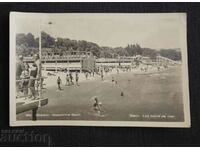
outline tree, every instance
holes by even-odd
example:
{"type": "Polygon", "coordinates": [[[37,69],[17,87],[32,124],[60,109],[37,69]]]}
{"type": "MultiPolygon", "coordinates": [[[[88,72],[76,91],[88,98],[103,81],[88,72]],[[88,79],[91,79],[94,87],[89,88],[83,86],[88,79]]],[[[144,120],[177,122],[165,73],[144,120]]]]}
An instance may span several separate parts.
{"type": "Polygon", "coordinates": [[[36,45],[35,39],[33,35],[30,33],[29,32],[26,36],[26,40],[28,47],[35,47],[36,45]]]}
{"type": "Polygon", "coordinates": [[[139,44],[136,44],[135,47],[135,54],[138,55],[142,55],[142,49],[139,44]]]}
{"type": "Polygon", "coordinates": [[[42,47],[50,48],[51,47],[55,47],[55,38],[52,37],[48,34],[43,31],[41,33],[41,41],[42,47]]]}
{"type": "Polygon", "coordinates": [[[114,53],[113,51],[114,55],[114,57],[116,58],[119,56],[117,55],[122,56],[129,56],[128,50],[125,48],[121,47],[117,47],[113,49],[114,53]]]}
{"type": "Polygon", "coordinates": [[[153,49],[147,48],[142,48],[142,56],[143,56],[147,57],[145,56],[149,57],[153,60],[155,60],[157,55],[157,51],[153,49]]]}
{"type": "MultiPolygon", "coordinates": [[[[129,56],[140,55],[144,56],[149,57],[154,60],[158,54],[164,57],[166,57],[173,60],[181,60],[181,54],[180,50],[174,49],[162,49],[159,51],[157,51],[153,49],[147,48],[143,48],[138,44],[128,44],[125,48],[121,47],[111,48],[113,47],[101,47],[97,44],[95,43],[82,40],[78,41],[76,40],[72,40],[68,38],[57,38],[57,40],[49,34],[42,31],[41,34],[42,47],[43,51],[47,50],[49,52],[59,52],[63,53],[67,51],[87,51],[92,52],[94,56],[98,57],[111,58],[116,58],[119,56],[129,56]]],[[[33,34],[29,33],[28,34],[20,33],[16,35],[16,42],[17,54],[27,55],[31,55],[37,52],[38,52],[39,44],[39,37],[35,38],[33,34]]]]}
{"type": "Polygon", "coordinates": [[[23,33],[19,33],[21,34],[17,34],[16,37],[16,44],[19,45],[24,45],[28,47],[36,47],[36,42],[34,37],[35,36],[30,33],[27,34],[27,35],[23,33]]]}
{"type": "Polygon", "coordinates": [[[17,34],[16,37],[16,43],[17,45],[21,45],[28,46],[26,36],[24,33],[19,33],[21,34],[17,34]]]}
{"type": "Polygon", "coordinates": [[[127,44],[129,45],[125,48],[128,53],[129,56],[140,55],[142,54],[142,49],[139,44],[130,44],[132,45],[127,44]]]}
{"type": "Polygon", "coordinates": [[[177,61],[181,60],[181,52],[176,50],[177,49],[161,49],[159,52],[160,55],[164,57],[166,57],[173,60],[177,61]]]}

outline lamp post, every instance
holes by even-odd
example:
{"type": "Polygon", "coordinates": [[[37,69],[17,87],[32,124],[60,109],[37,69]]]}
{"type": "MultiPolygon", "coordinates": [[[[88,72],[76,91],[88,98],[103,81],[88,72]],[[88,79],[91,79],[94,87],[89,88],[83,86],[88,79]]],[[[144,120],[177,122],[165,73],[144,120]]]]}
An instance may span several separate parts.
{"type": "MultiPolygon", "coordinates": [[[[41,61],[42,59],[42,30],[41,25],[41,21],[40,19],[39,28],[39,55],[41,61]]],[[[48,25],[52,25],[53,24],[50,20],[48,23],[48,25]]]]}
{"type": "Polygon", "coordinates": [[[41,73],[42,69],[41,71],[42,65],[41,67],[42,59],[41,61],[42,57],[42,55],[41,46],[42,48],[41,43],[42,38],[41,35],[42,37],[41,33],[42,35],[41,28],[41,21],[40,19],[39,26],[39,61],[38,68],[39,66],[38,70],[39,68],[38,73],[38,78],[39,78],[38,82],[39,80],[38,85],[39,83],[38,90],[38,94],[39,98],[42,98],[42,86],[43,82],[42,84],[42,77],[41,79],[42,75],[42,71],[41,73]]]}
{"type": "MultiPolygon", "coordinates": [[[[55,62],[56,68],[56,72],[57,74],[57,69],[58,71],[57,66],[57,57],[54,59],[56,59],[55,62]]],[[[48,24],[50,27],[54,24],[53,23],[52,21],[49,21],[48,24]]],[[[54,46],[54,51],[56,48],[56,46],[54,46]]],[[[56,38],[55,43],[57,40],[56,38]]],[[[50,30],[52,30],[51,28],[50,30]]],[[[51,33],[50,34],[51,36],[51,33]]]]}
{"type": "Polygon", "coordinates": [[[41,49],[42,45],[41,46],[42,42],[41,44],[42,40],[41,42],[42,39],[42,35],[41,26],[41,21],[40,19],[39,28],[39,56],[41,61],[42,55],[41,49]]]}
{"type": "MultiPolygon", "coordinates": [[[[39,94],[38,92],[39,95],[39,98],[42,98],[42,85],[43,87],[42,83],[43,85],[42,72],[42,30],[41,25],[41,21],[40,19],[39,26],[39,68],[38,73],[39,71],[38,75],[39,81],[39,88],[38,86],[39,90],[39,94]]],[[[51,23],[53,22],[48,22],[49,25],[53,24],[51,23]]]]}

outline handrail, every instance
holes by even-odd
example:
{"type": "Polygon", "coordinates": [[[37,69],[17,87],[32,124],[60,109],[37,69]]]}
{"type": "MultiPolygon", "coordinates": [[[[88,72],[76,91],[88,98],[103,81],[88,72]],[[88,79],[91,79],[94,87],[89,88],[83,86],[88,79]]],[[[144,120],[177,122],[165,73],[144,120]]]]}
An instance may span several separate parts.
{"type": "Polygon", "coordinates": [[[39,78],[34,78],[24,79],[16,80],[16,82],[19,82],[27,80],[33,80],[44,79],[48,77],[37,77],[39,78]]]}

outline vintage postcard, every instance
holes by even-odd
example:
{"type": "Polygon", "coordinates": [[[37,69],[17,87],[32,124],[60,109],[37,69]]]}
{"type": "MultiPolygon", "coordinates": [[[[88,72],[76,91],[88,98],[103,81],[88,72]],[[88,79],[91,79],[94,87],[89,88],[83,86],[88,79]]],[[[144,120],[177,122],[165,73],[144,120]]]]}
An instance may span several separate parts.
{"type": "Polygon", "coordinates": [[[53,125],[64,126],[127,126],[132,127],[136,126],[145,127],[190,127],[190,117],[188,75],[187,52],[187,13],[50,13],[30,13],[10,12],[10,126],[33,126],[40,125],[49,126],[53,125]]]}

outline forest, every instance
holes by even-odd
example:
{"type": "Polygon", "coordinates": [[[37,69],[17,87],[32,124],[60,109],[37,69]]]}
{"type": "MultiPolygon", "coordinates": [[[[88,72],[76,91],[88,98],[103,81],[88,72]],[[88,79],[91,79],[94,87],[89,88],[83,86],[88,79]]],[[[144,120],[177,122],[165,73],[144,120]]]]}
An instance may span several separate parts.
{"type": "MultiPolygon", "coordinates": [[[[159,55],[173,60],[180,61],[181,59],[181,53],[180,49],[176,48],[172,49],[164,49],[157,50],[150,48],[143,47],[136,43],[131,43],[126,45],[128,46],[124,47],[102,47],[95,43],[83,40],[75,40],[67,38],[60,38],[62,37],[56,38],[52,37],[51,35],[45,32],[41,32],[41,38],[42,38],[41,42],[42,50],[46,50],[44,49],[47,48],[54,52],[67,51],[90,51],[98,58],[116,58],[119,56],[132,56],[139,55],[152,58],[150,59],[154,59],[159,55]]],[[[20,33],[16,35],[16,51],[17,55],[30,56],[38,52],[39,42],[39,38],[34,37],[34,35],[30,33],[26,34],[22,33],[20,33]]]]}

